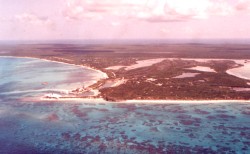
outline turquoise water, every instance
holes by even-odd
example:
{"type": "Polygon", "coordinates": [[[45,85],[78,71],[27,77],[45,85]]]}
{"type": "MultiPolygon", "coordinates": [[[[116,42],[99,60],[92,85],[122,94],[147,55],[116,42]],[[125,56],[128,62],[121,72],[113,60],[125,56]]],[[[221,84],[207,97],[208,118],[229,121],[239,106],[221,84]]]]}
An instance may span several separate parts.
{"type": "Polygon", "coordinates": [[[89,79],[94,78],[95,72],[90,70],[68,65],[31,59],[1,58],[0,65],[0,153],[151,153],[250,153],[250,104],[246,103],[213,103],[197,104],[193,103],[187,104],[137,104],[111,103],[99,101],[65,101],[61,102],[53,101],[25,101],[27,97],[37,97],[49,91],[45,90],[62,89],[68,85],[72,86],[87,82],[89,79]],[[40,83],[47,82],[49,87],[45,87],[40,83]],[[72,80],[72,73],[74,77],[80,77],[72,80]]]}
{"type": "Polygon", "coordinates": [[[94,82],[97,77],[100,73],[93,70],[77,66],[72,65],[68,65],[60,63],[45,61],[37,59],[27,58],[22,58],[2,57],[0,60],[0,77],[1,79],[0,84],[1,98],[7,96],[8,99],[21,95],[41,97],[46,94],[57,93],[62,95],[67,90],[71,90],[85,86],[89,85],[94,82]]]}

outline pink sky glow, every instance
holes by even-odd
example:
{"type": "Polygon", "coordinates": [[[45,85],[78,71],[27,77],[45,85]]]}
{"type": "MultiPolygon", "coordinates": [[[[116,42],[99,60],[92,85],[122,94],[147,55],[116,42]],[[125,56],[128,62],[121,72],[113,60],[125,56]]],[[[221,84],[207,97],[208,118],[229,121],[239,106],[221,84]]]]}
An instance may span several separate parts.
{"type": "Polygon", "coordinates": [[[214,38],[239,39],[250,38],[250,0],[0,0],[0,40],[32,40],[71,39],[205,39],[214,38]]]}

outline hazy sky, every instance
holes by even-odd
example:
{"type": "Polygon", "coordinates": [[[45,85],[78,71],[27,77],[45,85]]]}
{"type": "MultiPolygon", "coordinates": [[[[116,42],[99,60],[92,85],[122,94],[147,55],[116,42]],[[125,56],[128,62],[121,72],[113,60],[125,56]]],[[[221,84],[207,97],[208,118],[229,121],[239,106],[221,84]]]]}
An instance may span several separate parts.
{"type": "Polygon", "coordinates": [[[189,39],[212,38],[250,38],[250,0],[0,0],[0,40],[28,40],[37,39],[41,40],[48,39],[165,39],[187,38],[189,39]]]}

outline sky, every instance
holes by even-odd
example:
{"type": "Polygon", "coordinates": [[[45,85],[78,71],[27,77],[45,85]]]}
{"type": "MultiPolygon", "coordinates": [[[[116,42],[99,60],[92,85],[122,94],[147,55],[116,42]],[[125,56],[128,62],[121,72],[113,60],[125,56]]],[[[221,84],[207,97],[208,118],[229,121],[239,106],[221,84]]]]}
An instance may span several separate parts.
{"type": "Polygon", "coordinates": [[[250,0],[0,0],[0,40],[31,40],[88,39],[245,39],[250,38],[250,0]]]}

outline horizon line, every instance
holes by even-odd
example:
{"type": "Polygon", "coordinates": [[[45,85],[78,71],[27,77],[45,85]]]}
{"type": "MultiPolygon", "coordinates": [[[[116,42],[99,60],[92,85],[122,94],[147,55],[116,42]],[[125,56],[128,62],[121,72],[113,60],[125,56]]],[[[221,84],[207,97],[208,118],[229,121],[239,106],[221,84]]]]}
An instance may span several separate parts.
{"type": "Polygon", "coordinates": [[[52,39],[44,40],[46,39],[38,40],[40,39],[34,40],[27,40],[29,39],[23,40],[0,40],[0,44],[4,44],[2,43],[9,44],[40,44],[38,43],[45,44],[76,44],[74,43],[83,44],[106,44],[110,43],[117,44],[121,43],[124,44],[128,43],[131,44],[139,44],[156,43],[161,44],[166,43],[184,43],[189,44],[187,43],[193,44],[191,43],[204,44],[224,44],[222,43],[230,44],[234,44],[232,43],[239,44],[250,44],[250,38],[205,38],[199,39],[179,38],[169,39],[165,39],[159,38],[161,39],[52,39]]]}

